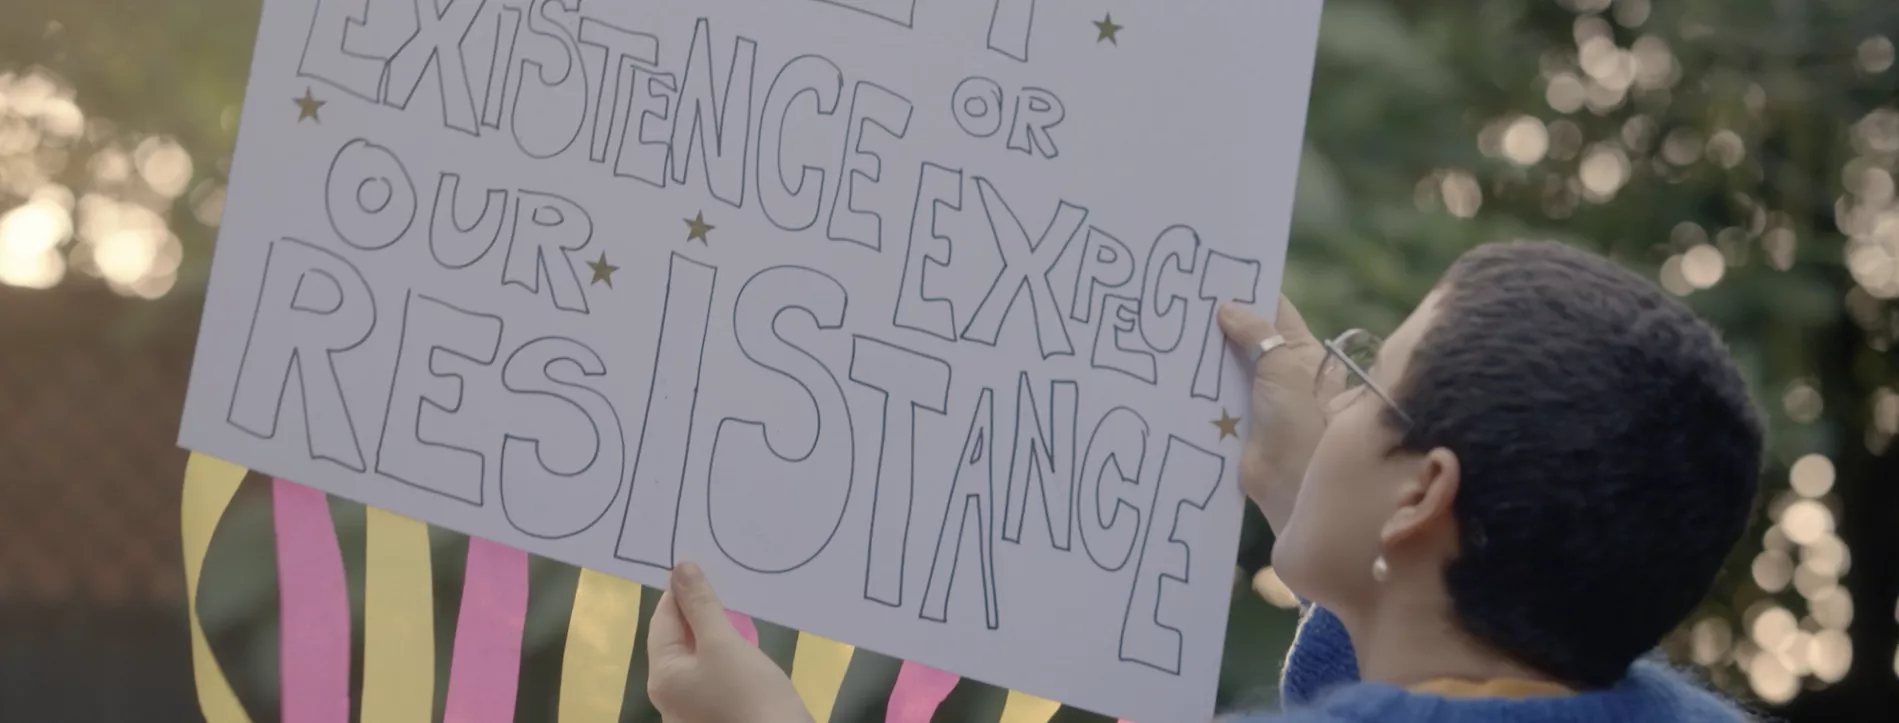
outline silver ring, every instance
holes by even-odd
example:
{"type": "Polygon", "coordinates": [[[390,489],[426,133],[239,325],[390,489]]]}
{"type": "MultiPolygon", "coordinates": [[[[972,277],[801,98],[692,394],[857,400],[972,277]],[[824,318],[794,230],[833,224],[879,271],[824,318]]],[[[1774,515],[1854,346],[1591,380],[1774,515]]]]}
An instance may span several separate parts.
{"type": "Polygon", "coordinates": [[[1275,350],[1286,345],[1287,341],[1283,335],[1276,334],[1258,343],[1258,352],[1253,360],[1257,363],[1258,360],[1275,350]]]}

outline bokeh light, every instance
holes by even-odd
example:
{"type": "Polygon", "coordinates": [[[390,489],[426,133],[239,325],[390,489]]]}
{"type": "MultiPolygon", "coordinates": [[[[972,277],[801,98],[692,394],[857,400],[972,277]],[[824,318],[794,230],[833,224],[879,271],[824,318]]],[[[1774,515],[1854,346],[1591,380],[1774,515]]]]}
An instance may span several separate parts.
{"type": "MultiPolygon", "coordinates": [[[[183,145],[168,136],[151,135],[133,139],[86,133],[91,122],[76,101],[73,89],[48,72],[0,74],[0,196],[11,194],[26,200],[0,214],[0,284],[33,289],[48,289],[71,278],[71,270],[99,280],[118,294],[151,299],[161,297],[173,288],[185,251],[168,218],[173,203],[191,187],[195,172],[194,161],[183,145]],[[87,186],[76,191],[56,182],[72,154],[64,151],[81,142],[98,142],[84,165],[87,186]]],[[[208,187],[205,204],[210,214],[222,213],[222,190],[208,187]]]]}

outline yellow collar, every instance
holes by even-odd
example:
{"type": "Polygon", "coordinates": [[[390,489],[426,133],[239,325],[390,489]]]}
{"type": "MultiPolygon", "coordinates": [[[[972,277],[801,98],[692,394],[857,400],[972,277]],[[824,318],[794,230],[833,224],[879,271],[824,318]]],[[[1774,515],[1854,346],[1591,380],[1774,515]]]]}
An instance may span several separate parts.
{"type": "Polygon", "coordinates": [[[1442,678],[1409,687],[1409,691],[1451,698],[1490,698],[1521,699],[1543,697],[1561,697],[1575,694],[1573,690],[1558,684],[1531,680],[1506,678],[1480,682],[1448,678],[1442,678]]]}

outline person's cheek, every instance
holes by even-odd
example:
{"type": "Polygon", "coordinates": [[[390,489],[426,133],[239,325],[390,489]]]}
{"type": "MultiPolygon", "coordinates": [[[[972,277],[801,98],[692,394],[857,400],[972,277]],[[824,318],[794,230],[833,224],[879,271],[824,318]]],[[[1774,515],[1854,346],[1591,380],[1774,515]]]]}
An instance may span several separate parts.
{"type": "Polygon", "coordinates": [[[1336,467],[1341,461],[1328,449],[1328,445],[1323,439],[1308,469],[1296,499],[1286,528],[1275,542],[1273,553],[1273,566],[1288,587],[1303,597],[1323,602],[1327,599],[1326,584],[1330,543],[1327,538],[1335,533],[1337,478],[1335,474],[1336,467]]]}

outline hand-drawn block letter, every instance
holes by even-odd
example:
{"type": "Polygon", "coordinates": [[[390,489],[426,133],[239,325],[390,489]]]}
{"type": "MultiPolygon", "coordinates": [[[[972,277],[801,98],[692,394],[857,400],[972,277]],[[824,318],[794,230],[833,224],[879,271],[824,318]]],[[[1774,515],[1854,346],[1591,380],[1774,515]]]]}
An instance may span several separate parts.
{"type": "Polygon", "coordinates": [[[1092,225],[1088,230],[1081,261],[1078,267],[1070,310],[1070,319],[1088,324],[1104,290],[1118,289],[1131,281],[1135,270],[1131,251],[1122,241],[1092,225]]]}
{"type": "Polygon", "coordinates": [[[912,102],[886,88],[861,80],[855,87],[847,128],[848,137],[827,228],[829,238],[835,241],[851,241],[875,250],[882,250],[884,211],[901,203],[901,195],[883,182],[883,157],[880,152],[906,136],[913,113],[912,102]],[[881,139],[869,135],[873,127],[880,131],[881,139]]]}
{"type": "Polygon", "coordinates": [[[346,143],[333,159],[326,180],[326,211],[333,229],[342,240],[359,249],[372,250],[385,248],[403,237],[414,222],[418,204],[417,195],[411,178],[400,160],[387,148],[359,138],[346,143]]]}
{"type": "Polygon", "coordinates": [[[987,48],[1024,63],[1029,60],[1030,38],[1036,0],[996,0],[987,36],[987,48]]]}
{"type": "Polygon", "coordinates": [[[504,189],[487,189],[482,197],[480,210],[472,222],[464,225],[458,212],[461,199],[461,177],[456,173],[443,172],[439,179],[430,227],[430,249],[435,260],[445,268],[458,269],[473,265],[486,256],[500,236],[507,213],[508,191],[504,189]]]}
{"type": "Polygon", "coordinates": [[[409,0],[319,0],[298,69],[299,76],[319,79],[368,102],[375,103],[381,101],[384,72],[388,58],[414,33],[416,18],[409,0]]]}
{"type": "Polygon", "coordinates": [[[1033,242],[1017,216],[987,179],[978,177],[975,181],[988,223],[1003,265],[963,332],[963,338],[992,346],[996,344],[1006,315],[1023,295],[1027,295],[1042,357],[1073,354],[1073,348],[1048,275],[1072,242],[1088,214],[1086,209],[1063,201],[1059,203],[1048,225],[1033,242]]]}
{"type": "Polygon", "coordinates": [[[1176,225],[1163,231],[1149,250],[1143,286],[1143,302],[1140,307],[1140,328],[1143,339],[1155,351],[1168,354],[1178,347],[1186,327],[1188,296],[1181,286],[1190,284],[1196,270],[1201,242],[1197,232],[1186,226],[1176,225]],[[1176,304],[1183,306],[1176,312],[1176,304]]]}
{"type": "Polygon", "coordinates": [[[810,422],[769,426],[765,422],[728,417],[721,420],[715,432],[707,491],[708,517],[714,542],[731,561],[754,572],[783,573],[805,565],[823,551],[839,530],[854,478],[855,437],[849,408],[835,374],[805,346],[834,338],[823,331],[840,329],[845,319],[847,292],[839,280],[805,267],[778,266],[758,272],[739,290],[732,321],[739,348],[750,361],[797,384],[811,404],[810,422]],[[803,347],[792,338],[809,339],[803,347]]]}
{"type": "Polygon", "coordinates": [[[584,314],[590,310],[571,253],[588,247],[595,227],[589,214],[575,202],[558,196],[521,190],[517,195],[512,236],[503,271],[503,285],[515,284],[539,295],[541,278],[546,278],[554,307],[584,314]]]}
{"type": "Polygon", "coordinates": [[[687,181],[694,156],[703,157],[706,185],[713,196],[736,208],[742,207],[745,194],[745,169],[752,133],[752,103],[757,42],[745,37],[736,37],[722,94],[718,84],[708,20],[701,18],[696,23],[693,39],[680,87],[680,100],[671,136],[671,181],[680,185],[687,181]]]}
{"type": "Polygon", "coordinates": [[[791,164],[785,156],[798,153],[806,157],[837,158],[833,144],[841,135],[833,125],[843,89],[843,72],[831,61],[818,55],[803,55],[784,65],[767,92],[759,130],[758,193],[768,220],[785,231],[801,231],[815,224],[820,212],[828,171],[824,165],[795,164],[800,169],[795,183],[785,175],[791,164]],[[811,98],[811,116],[803,123],[795,123],[791,116],[796,101],[808,94],[811,98]]]}
{"type": "Polygon", "coordinates": [[[365,471],[364,459],[335,365],[335,356],[356,348],[370,336],[377,316],[370,287],[355,266],[337,254],[297,239],[285,238],[270,245],[249,335],[240,361],[226,421],[258,438],[274,440],[293,373],[302,402],[307,448],[312,459],[326,459],[353,471],[365,471]]]}
{"type": "Polygon", "coordinates": [[[1209,251],[1199,290],[1199,298],[1209,302],[1203,329],[1203,339],[1190,394],[1196,397],[1216,401],[1221,398],[1221,359],[1227,348],[1223,334],[1218,327],[1216,314],[1219,304],[1226,301],[1254,302],[1262,265],[1258,261],[1233,257],[1216,251],[1209,251]]]}
{"type": "MultiPolygon", "coordinates": [[[[515,52],[520,41],[526,6],[525,2],[518,7],[490,4],[488,12],[481,13],[476,22],[479,29],[472,31],[469,40],[490,40],[485,57],[477,56],[472,59],[475,71],[481,73],[480,123],[484,127],[500,130],[503,114],[508,109],[510,81],[515,79],[515,52]],[[493,31],[487,30],[486,25],[489,20],[493,21],[493,31]]],[[[471,76],[471,87],[476,80],[471,76]]]]}
{"type": "Polygon", "coordinates": [[[624,120],[627,127],[621,132],[614,170],[616,176],[633,178],[659,188],[666,188],[671,147],[671,122],[678,93],[674,74],[637,69],[632,73],[629,109],[624,120]]]}
{"type": "Polygon", "coordinates": [[[994,492],[994,390],[983,388],[973,411],[968,434],[957,464],[926,586],[920,618],[937,622],[947,622],[949,602],[956,573],[963,570],[965,562],[973,557],[981,589],[986,627],[992,630],[999,628],[999,603],[992,543],[992,523],[994,492]],[[974,556],[964,555],[973,546],[974,556]]]}
{"type": "Polygon", "coordinates": [[[1166,673],[1180,675],[1184,643],[1180,625],[1185,624],[1192,613],[1186,606],[1168,606],[1168,581],[1185,588],[1190,582],[1192,548],[1188,541],[1203,526],[1184,519],[1190,508],[1204,514],[1211,502],[1225,469],[1225,459],[1171,435],[1164,451],[1160,474],[1140,560],[1137,564],[1119,643],[1119,660],[1143,664],[1166,673]],[[1158,535],[1164,524],[1167,532],[1164,538],[1158,535]],[[1163,622],[1163,616],[1175,624],[1163,622]]]}
{"type": "Polygon", "coordinates": [[[531,537],[556,540],[588,530],[604,516],[618,495],[625,467],[624,437],[618,412],[600,389],[606,385],[607,368],[596,352],[577,340],[559,337],[542,337],[525,344],[507,359],[502,372],[502,384],[517,396],[511,401],[511,419],[540,422],[537,432],[511,431],[503,437],[498,485],[503,512],[513,528],[531,537]]]}
{"type": "Polygon", "coordinates": [[[1097,328],[1092,350],[1091,363],[1092,368],[1114,370],[1150,384],[1157,383],[1157,364],[1154,354],[1130,339],[1136,335],[1140,317],[1141,300],[1108,293],[1102,300],[1102,315],[1097,328]]]}
{"type": "Polygon", "coordinates": [[[977,138],[988,138],[1001,130],[1004,121],[1002,106],[1006,93],[996,81],[985,77],[973,76],[962,80],[952,92],[951,108],[952,116],[965,133],[977,138]]]}
{"type": "Polygon", "coordinates": [[[496,361],[503,325],[501,317],[460,309],[439,300],[412,292],[407,296],[390,395],[376,459],[376,471],[392,479],[479,507],[483,505],[486,474],[482,426],[469,419],[480,415],[464,412],[469,374],[485,370],[496,361]]]}
{"type": "Polygon", "coordinates": [[[1033,499],[1030,488],[1037,488],[1049,538],[1054,549],[1071,550],[1075,502],[1075,464],[1078,403],[1078,385],[1075,381],[1059,380],[1050,382],[1050,401],[1046,423],[1027,372],[1019,375],[1014,447],[1010,463],[1002,536],[1003,540],[1019,543],[1028,507],[1033,499]]]}
{"type": "Polygon", "coordinates": [[[879,431],[879,461],[873,494],[864,597],[894,607],[901,607],[915,482],[916,429],[919,412],[926,410],[940,416],[947,412],[947,396],[951,380],[951,368],[946,361],[859,335],[854,341],[850,378],[856,383],[880,392],[885,399],[879,431]]]}
{"type": "Polygon", "coordinates": [[[527,0],[530,4],[527,16],[527,27],[533,43],[520,46],[527,56],[520,59],[510,116],[511,131],[517,146],[525,154],[534,158],[550,158],[565,152],[577,139],[589,115],[592,85],[589,81],[578,41],[567,27],[549,14],[558,10],[578,14],[581,0],[527,0]]]}
{"type": "Polygon", "coordinates": [[[1044,158],[1053,159],[1060,155],[1050,130],[1065,119],[1065,108],[1059,97],[1046,89],[1029,87],[1022,89],[1017,95],[1011,131],[1007,143],[1008,148],[1027,154],[1039,154],[1044,158]]]}
{"type": "Polygon", "coordinates": [[[912,220],[903,276],[900,283],[893,325],[927,333],[952,342],[956,339],[957,317],[953,303],[949,298],[931,295],[930,272],[932,268],[947,268],[953,255],[953,240],[937,223],[944,209],[959,214],[963,209],[962,172],[927,162],[922,165],[912,220]]]}
{"type": "Polygon", "coordinates": [[[1141,529],[1140,486],[1151,427],[1140,414],[1127,407],[1117,407],[1106,414],[1098,423],[1087,446],[1080,472],[1079,526],[1083,543],[1092,561],[1102,570],[1112,572],[1121,570],[1131,558],[1141,529]]]}
{"type": "Polygon", "coordinates": [[[628,107],[635,93],[635,85],[644,68],[658,64],[659,39],[653,34],[625,29],[591,18],[582,18],[579,25],[578,42],[601,51],[602,61],[600,76],[601,96],[593,103],[589,157],[596,162],[604,162],[615,133],[619,134],[619,153],[625,153],[628,107]]]}
{"type": "Polygon", "coordinates": [[[405,110],[422,82],[423,75],[433,64],[441,94],[445,126],[474,135],[478,134],[478,113],[461,44],[470,31],[487,0],[449,0],[444,8],[437,0],[413,0],[418,28],[388,62],[388,90],[384,98],[386,105],[405,110]]]}
{"type": "Polygon", "coordinates": [[[717,270],[674,252],[671,257],[653,371],[636,456],[628,504],[615,552],[617,558],[670,570],[675,561],[675,540],[683,482],[692,443],[692,434],[717,270]],[[691,394],[662,392],[673,389],[691,389],[691,394]]]}

